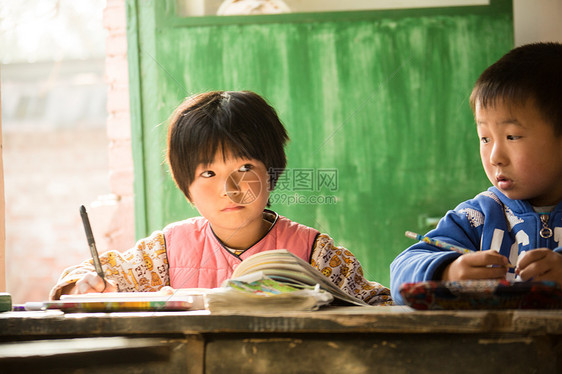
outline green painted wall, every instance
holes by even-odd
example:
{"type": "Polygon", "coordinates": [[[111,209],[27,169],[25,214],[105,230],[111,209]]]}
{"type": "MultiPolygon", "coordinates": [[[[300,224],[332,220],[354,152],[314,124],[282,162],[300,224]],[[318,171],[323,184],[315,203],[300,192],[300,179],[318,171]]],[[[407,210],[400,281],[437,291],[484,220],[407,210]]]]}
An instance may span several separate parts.
{"type": "Polygon", "coordinates": [[[173,221],[197,215],[173,184],[164,161],[167,117],[186,95],[209,90],[253,90],[264,96],[277,110],[292,139],[288,148],[288,173],[272,196],[273,208],[281,214],[330,234],[337,243],[350,249],[361,260],[368,278],[389,284],[389,262],[412,241],[404,237],[404,230],[426,231],[424,217],[439,217],[460,202],[473,196],[489,186],[478,156],[478,143],[468,102],[471,87],[483,69],[513,47],[512,1],[491,1],[491,6],[386,11],[235,17],[178,18],[174,13],[174,0],[128,0],[129,51],[135,179],[137,236],[143,237],[173,221]],[[296,194],[325,203],[288,203],[296,194]]]}

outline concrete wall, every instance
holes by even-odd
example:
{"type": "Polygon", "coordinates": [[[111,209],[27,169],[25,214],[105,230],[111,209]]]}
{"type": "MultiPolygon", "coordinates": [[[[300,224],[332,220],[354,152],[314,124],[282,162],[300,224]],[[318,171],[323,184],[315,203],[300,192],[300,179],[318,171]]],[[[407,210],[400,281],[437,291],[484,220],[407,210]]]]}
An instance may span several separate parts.
{"type": "Polygon", "coordinates": [[[555,41],[562,42],[562,7],[562,0],[536,0],[532,1],[526,0],[513,0],[514,7],[515,43],[517,46],[534,42],[543,41],[555,41]]]}
{"type": "Polygon", "coordinates": [[[49,291],[64,268],[88,258],[89,252],[79,213],[79,205],[86,205],[100,252],[109,249],[125,250],[134,244],[132,180],[133,176],[130,137],[125,27],[126,22],[124,1],[107,0],[103,25],[106,37],[106,56],[100,59],[68,60],[11,63],[2,66],[2,93],[3,145],[6,205],[6,275],[7,291],[11,293],[15,304],[46,299],[49,291]]]}

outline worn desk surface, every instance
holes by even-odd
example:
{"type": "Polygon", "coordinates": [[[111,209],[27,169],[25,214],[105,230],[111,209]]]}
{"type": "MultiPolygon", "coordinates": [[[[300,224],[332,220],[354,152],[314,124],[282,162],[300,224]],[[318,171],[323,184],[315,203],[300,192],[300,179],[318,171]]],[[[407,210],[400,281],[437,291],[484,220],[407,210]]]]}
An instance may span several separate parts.
{"type": "Polygon", "coordinates": [[[356,373],[386,372],[399,373],[433,373],[437,372],[478,373],[521,372],[562,373],[562,311],[414,311],[407,307],[356,307],[334,308],[315,312],[223,314],[211,314],[203,311],[185,312],[64,314],[58,311],[34,312],[8,312],[0,314],[0,369],[21,369],[24,363],[32,369],[37,366],[86,372],[161,372],[167,370],[182,372],[209,373],[235,372],[302,373],[337,372],[356,373]],[[38,342],[44,346],[60,345],[52,354],[39,354],[38,342]],[[19,355],[8,347],[29,353],[19,355]]]}

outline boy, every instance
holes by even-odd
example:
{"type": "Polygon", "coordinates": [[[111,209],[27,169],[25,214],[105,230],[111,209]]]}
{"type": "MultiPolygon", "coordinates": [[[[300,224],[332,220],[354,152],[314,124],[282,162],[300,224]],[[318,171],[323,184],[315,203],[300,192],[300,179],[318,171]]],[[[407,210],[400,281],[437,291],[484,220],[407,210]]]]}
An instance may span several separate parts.
{"type": "Polygon", "coordinates": [[[562,164],[562,43],[536,43],[515,48],[483,72],[477,81],[470,97],[470,103],[475,117],[480,144],[480,155],[485,172],[493,187],[449,211],[434,230],[428,233],[430,237],[470,249],[475,252],[462,255],[456,252],[439,249],[421,242],[405,250],[391,263],[391,292],[395,303],[404,303],[398,291],[402,283],[432,280],[504,279],[513,280],[518,276],[521,280],[554,281],[562,286],[562,164]],[[518,265],[515,269],[509,269],[508,264],[518,265]]]}

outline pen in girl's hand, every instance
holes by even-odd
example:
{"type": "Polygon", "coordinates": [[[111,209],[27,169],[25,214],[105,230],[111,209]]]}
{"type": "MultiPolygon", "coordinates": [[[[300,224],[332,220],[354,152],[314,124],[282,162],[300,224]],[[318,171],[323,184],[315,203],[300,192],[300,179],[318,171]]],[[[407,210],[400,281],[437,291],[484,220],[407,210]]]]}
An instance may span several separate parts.
{"type": "Polygon", "coordinates": [[[95,243],[88,216],[85,207],[82,205],[80,208],[80,213],[85,231],[93,262],[96,272],[105,282],[104,274],[98,254],[95,243]]]}

